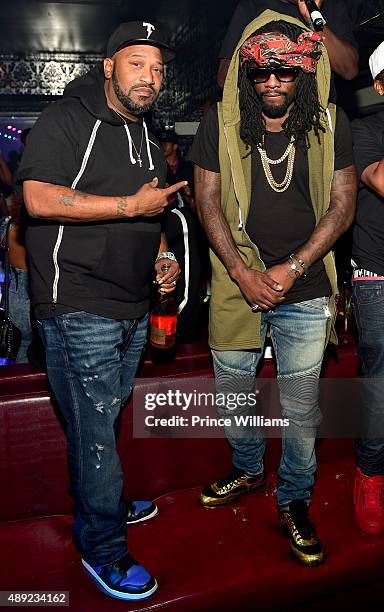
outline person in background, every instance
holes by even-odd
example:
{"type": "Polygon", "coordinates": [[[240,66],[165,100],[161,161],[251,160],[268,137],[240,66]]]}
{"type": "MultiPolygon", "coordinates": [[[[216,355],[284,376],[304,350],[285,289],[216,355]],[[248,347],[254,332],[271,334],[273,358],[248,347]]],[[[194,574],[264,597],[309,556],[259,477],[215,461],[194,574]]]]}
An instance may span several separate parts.
{"type": "Polygon", "coordinates": [[[18,176],[23,183],[25,203],[31,218],[27,231],[27,239],[34,313],[45,347],[49,381],[66,423],[68,459],[74,508],[73,536],[86,572],[107,595],[123,600],[147,598],[155,592],[158,585],[152,574],[132,557],[127,547],[127,525],[149,519],[157,514],[157,506],[149,501],[135,501],[127,504],[123,497],[123,474],[116,448],[115,425],[121,410],[131,393],[138,364],[146,341],[150,291],[154,275],[163,293],[174,292],[180,268],[161,231],[161,214],[167,205],[167,198],[185,185],[185,180],[165,189],[166,164],[158,142],[148,129],[144,116],[157,98],[163,81],[164,63],[174,58],[163,26],[147,21],[122,23],[109,38],[104,62],[68,84],[62,99],[46,108],[30,133],[18,176]]]}
{"type": "MultiPolygon", "coordinates": [[[[384,533],[384,328],[383,324],[384,318],[384,111],[364,118],[355,120],[352,124],[354,152],[360,183],[356,219],[353,236],[352,261],[353,266],[352,295],[353,309],[358,331],[358,353],[362,363],[362,373],[365,380],[362,389],[363,428],[362,435],[355,441],[356,459],[356,472],[354,492],[354,514],[357,525],[365,532],[376,535],[384,533]]],[[[370,55],[369,64],[375,90],[380,96],[384,96],[384,41],[370,55]]]]}
{"type": "Polygon", "coordinates": [[[180,266],[180,277],[175,290],[175,297],[178,307],[177,332],[177,340],[178,344],[199,341],[205,320],[203,313],[203,278],[206,279],[206,271],[204,267],[208,249],[205,236],[195,213],[194,194],[193,164],[181,157],[178,151],[179,145],[178,135],[172,130],[165,130],[157,135],[167,163],[167,183],[172,185],[181,180],[188,180],[188,185],[169,198],[169,205],[163,215],[163,228],[170,250],[174,252],[180,266]]]}
{"type": "MultiPolygon", "coordinates": [[[[21,342],[17,354],[15,363],[29,363],[28,353],[33,337],[31,318],[29,278],[27,256],[25,246],[25,234],[27,222],[27,215],[24,206],[18,202],[13,195],[13,202],[9,211],[11,219],[11,223],[8,230],[8,241],[10,272],[9,287],[9,315],[12,322],[21,332],[21,342]]],[[[3,218],[0,224],[0,243],[4,244],[5,234],[8,224],[9,216],[3,218]]]]}
{"type": "MultiPolygon", "coordinates": [[[[2,157],[0,163],[0,174],[2,180],[6,180],[9,187],[9,193],[7,210],[0,226],[0,241],[4,244],[5,233],[10,215],[11,221],[8,232],[8,240],[10,271],[9,298],[9,311],[11,322],[21,331],[21,341],[16,358],[16,363],[28,363],[28,350],[31,344],[33,336],[32,330],[29,288],[29,278],[25,245],[25,235],[27,216],[22,200],[22,190],[12,184],[12,174],[2,157]]],[[[22,133],[20,138],[24,149],[25,143],[22,133]]]]}
{"type": "MultiPolygon", "coordinates": [[[[353,27],[344,0],[315,0],[315,1],[327,23],[320,36],[327,50],[333,72],[345,79],[350,80],[358,75],[358,54],[357,45],[353,33],[353,27]]],[[[229,64],[237,43],[246,25],[265,10],[268,9],[297,18],[307,25],[311,26],[311,21],[307,6],[304,0],[241,0],[238,4],[233,15],[219,54],[220,61],[217,78],[219,85],[223,87],[229,64]]],[[[332,78],[330,100],[335,102],[336,96],[335,87],[332,78]]]]}
{"type": "Polygon", "coordinates": [[[168,166],[167,179],[167,184],[173,184],[181,180],[188,180],[188,185],[177,193],[182,197],[184,202],[194,209],[194,173],[193,164],[180,155],[179,150],[179,138],[174,130],[164,130],[157,135],[168,166]]]}
{"type": "Polygon", "coordinates": [[[0,150],[0,178],[1,184],[2,186],[7,185],[5,186],[11,187],[12,183],[12,174],[7,163],[4,158],[0,150]]]}
{"type": "Polygon", "coordinates": [[[9,212],[7,199],[11,196],[12,192],[12,173],[0,150],[0,218],[7,215],[9,212]]]}
{"type": "Polygon", "coordinates": [[[309,507],[316,470],[315,439],[321,417],[318,398],[318,383],[326,344],[331,337],[332,325],[336,312],[335,299],[338,290],[332,246],[353,221],[357,186],[349,123],[343,111],[328,103],[329,67],[318,34],[302,27],[298,20],[266,10],[246,28],[234,54],[224,89],[223,102],[211,108],[202,120],[190,154],[195,164],[196,205],[211,246],[212,278],[209,335],[214,364],[216,389],[222,396],[240,393],[243,398],[235,407],[217,406],[219,415],[228,421],[225,431],[232,448],[233,472],[204,487],[199,500],[207,507],[215,507],[231,502],[246,492],[263,490],[268,482],[264,467],[265,440],[261,431],[250,424],[238,425],[237,419],[254,415],[254,404],[243,397],[254,394],[255,376],[269,328],[276,358],[282,416],[287,422],[284,428],[276,497],[281,524],[296,558],[307,567],[323,562],[323,546],[309,517],[309,507]]]}

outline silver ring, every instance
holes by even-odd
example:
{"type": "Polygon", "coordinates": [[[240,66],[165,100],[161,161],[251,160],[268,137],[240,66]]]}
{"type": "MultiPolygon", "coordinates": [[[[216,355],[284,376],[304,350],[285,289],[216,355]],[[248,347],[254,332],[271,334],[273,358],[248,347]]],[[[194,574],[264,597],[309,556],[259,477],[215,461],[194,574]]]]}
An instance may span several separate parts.
{"type": "Polygon", "coordinates": [[[256,311],[260,308],[258,304],[253,304],[251,308],[252,312],[258,312],[256,311]]]}
{"type": "Polygon", "coordinates": [[[174,285],[174,287],[177,283],[177,282],[175,279],[173,282],[172,280],[172,285],[174,285]]]}

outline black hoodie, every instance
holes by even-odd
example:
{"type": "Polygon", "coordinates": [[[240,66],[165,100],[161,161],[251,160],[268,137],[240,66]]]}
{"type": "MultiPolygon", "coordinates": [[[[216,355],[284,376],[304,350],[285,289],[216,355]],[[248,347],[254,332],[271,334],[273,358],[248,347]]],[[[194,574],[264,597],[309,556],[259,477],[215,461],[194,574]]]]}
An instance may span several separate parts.
{"type": "MultiPolygon", "coordinates": [[[[143,316],[148,310],[150,286],[160,239],[160,218],[136,218],[96,222],[66,224],[40,219],[31,219],[27,232],[27,247],[30,264],[32,300],[36,317],[40,319],[80,310],[110,318],[127,319],[143,316]]],[[[89,194],[108,196],[132,195],[145,183],[158,176],[160,188],[165,184],[166,164],[158,143],[148,131],[142,118],[135,123],[124,120],[106,105],[103,70],[99,67],[67,84],[63,99],[46,108],[29,135],[28,141],[18,173],[18,181],[33,180],[71,187],[89,194]],[[138,152],[142,161],[142,166],[137,162],[138,152]]]]}

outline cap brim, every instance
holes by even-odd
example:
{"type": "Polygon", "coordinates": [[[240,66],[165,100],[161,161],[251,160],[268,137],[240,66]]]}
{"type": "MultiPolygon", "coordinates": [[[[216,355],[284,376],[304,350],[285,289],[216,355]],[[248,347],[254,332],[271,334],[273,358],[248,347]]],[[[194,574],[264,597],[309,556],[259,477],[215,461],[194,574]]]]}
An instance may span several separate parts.
{"type": "Polygon", "coordinates": [[[152,38],[151,40],[144,38],[146,39],[137,39],[124,43],[113,52],[114,54],[127,47],[138,44],[145,44],[156,47],[161,49],[163,57],[164,63],[167,63],[171,61],[175,58],[176,54],[170,47],[163,43],[157,41],[152,38]]]}

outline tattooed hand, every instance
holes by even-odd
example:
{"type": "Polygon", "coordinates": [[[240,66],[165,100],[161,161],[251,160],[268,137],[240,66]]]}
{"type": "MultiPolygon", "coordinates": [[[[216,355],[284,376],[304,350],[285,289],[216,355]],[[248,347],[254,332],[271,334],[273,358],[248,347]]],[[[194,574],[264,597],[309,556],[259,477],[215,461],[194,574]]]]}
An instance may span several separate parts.
{"type": "Polygon", "coordinates": [[[158,183],[158,179],[154,178],[151,182],[144,184],[136,193],[133,197],[134,201],[133,209],[126,212],[127,205],[124,206],[120,201],[118,205],[118,211],[120,215],[127,216],[154,216],[162,212],[168,203],[168,197],[179,190],[179,189],[187,186],[187,181],[181,181],[169,187],[162,189],[157,187],[158,183]]]}
{"type": "Polygon", "coordinates": [[[236,274],[236,282],[249,305],[257,304],[261,310],[266,311],[271,309],[284,301],[283,292],[283,288],[276,280],[263,272],[259,272],[244,265],[240,274],[236,274]]]}

